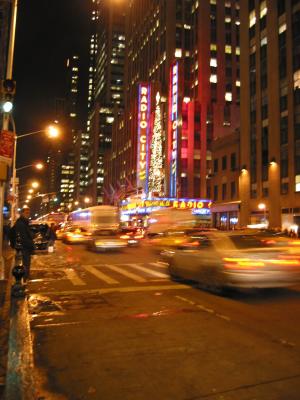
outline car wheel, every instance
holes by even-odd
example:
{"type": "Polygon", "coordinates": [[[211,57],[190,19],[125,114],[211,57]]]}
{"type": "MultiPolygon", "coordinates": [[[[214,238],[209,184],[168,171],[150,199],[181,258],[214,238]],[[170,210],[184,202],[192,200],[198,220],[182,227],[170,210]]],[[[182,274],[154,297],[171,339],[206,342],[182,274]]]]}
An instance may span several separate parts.
{"type": "Polygon", "coordinates": [[[177,282],[181,281],[181,278],[177,275],[174,273],[174,267],[172,262],[170,261],[169,260],[168,269],[168,270],[170,277],[172,281],[177,282]]]}

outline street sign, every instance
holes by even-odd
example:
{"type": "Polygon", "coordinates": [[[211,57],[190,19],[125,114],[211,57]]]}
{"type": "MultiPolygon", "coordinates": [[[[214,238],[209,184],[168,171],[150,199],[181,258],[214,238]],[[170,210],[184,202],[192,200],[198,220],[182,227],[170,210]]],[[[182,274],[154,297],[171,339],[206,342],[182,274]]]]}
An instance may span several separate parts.
{"type": "Polygon", "coordinates": [[[0,134],[0,157],[2,157],[6,159],[10,162],[11,162],[13,156],[14,148],[14,133],[9,131],[3,130],[2,130],[0,134]]]}

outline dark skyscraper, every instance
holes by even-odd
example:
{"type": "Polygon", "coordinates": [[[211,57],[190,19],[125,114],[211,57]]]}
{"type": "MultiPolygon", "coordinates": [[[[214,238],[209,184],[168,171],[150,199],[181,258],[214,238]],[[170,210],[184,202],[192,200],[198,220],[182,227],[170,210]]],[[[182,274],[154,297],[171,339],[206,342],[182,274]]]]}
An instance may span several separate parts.
{"type": "Polygon", "coordinates": [[[96,21],[96,30],[92,33],[90,47],[92,65],[90,67],[93,77],[90,77],[89,87],[90,91],[89,96],[89,109],[88,132],[90,145],[89,162],[88,160],[89,173],[88,194],[92,195],[93,203],[99,204],[103,203],[104,158],[106,151],[111,148],[112,125],[117,114],[123,107],[124,62],[125,48],[125,37],[124,33],[125,25],[125,18],[124,14],[126,2],[119,4],[118,7],[114,7],[111,0],[105,0],[101,1],[93,1],[92,20],[94,26],[96,21]]]}

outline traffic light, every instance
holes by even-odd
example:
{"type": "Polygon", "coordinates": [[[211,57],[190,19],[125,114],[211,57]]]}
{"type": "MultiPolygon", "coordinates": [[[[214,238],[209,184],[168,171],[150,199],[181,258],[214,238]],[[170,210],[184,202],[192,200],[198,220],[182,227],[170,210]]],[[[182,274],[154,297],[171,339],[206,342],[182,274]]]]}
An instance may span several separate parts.
{"type": "Polygon", "coordinates": [[[2,107],[3,111],[7,113],[11,112],[11,111],[13,107],[13,98],[16,91],[16,83],[14,80],[10,79],[6,79],[1,81],[0,91],[1,93],[2,103],[2,107]]]}

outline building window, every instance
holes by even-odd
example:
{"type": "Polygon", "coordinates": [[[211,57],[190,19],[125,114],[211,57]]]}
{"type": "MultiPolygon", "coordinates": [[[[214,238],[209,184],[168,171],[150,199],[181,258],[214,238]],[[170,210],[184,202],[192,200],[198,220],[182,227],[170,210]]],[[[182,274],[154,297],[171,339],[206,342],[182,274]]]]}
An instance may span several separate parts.
{"type": "Polygon", "coordinates": [[[230,159],[230,166],[232,171],[234,171],[236,168],[236,153],[232,153],[230,159]]]}
{"type": "Polygon", "coordinates": [[[223,156],[222,159],[222,169],[223,171],[227,169],[227,156],[223,156]]]}
{"type": "Polygon", "coordinates": [[[218,171],[218,159],[214,159],[214,173],[217,173],[218,171]]]}
{"type": "Polygon", "coordinates": [[[222,200],[225,200],[227,195],[227,183],[223,183],[222,186],[222,200]]]}
{"type": "Polygon", "coordinates": [[[286,115],[285,117],[281,117],[280,122],[280,145],[288,143],[288,118],[286,115]]]}
{"type": "Polygon", "coordinates": [[[233,180],[233,182],[231,182],[231,199],[235,198],[236,194],[236,184],[233,180]]]}
{"type": "Polygon", "coordinates": [[[281,194],[288,194],[289,186],[289,184],[285,182],[282,182],[281,185],[281,189],[280,187],[281,194]]]}
{"type": "MultiPolygon", "coordinates": [[[[218,200],[218,185],[214,185],[214,199],[213,197],[214,201],[216,201],[218,200]]],[[[300,183],[299,185],[299,192],[300,190],[300,183]]]]}
{"type": "Polygon", "coordinates": [[[285,0],[277,0],[277,4],[278,16],[282,15],[285,11],[285,0]]]}

